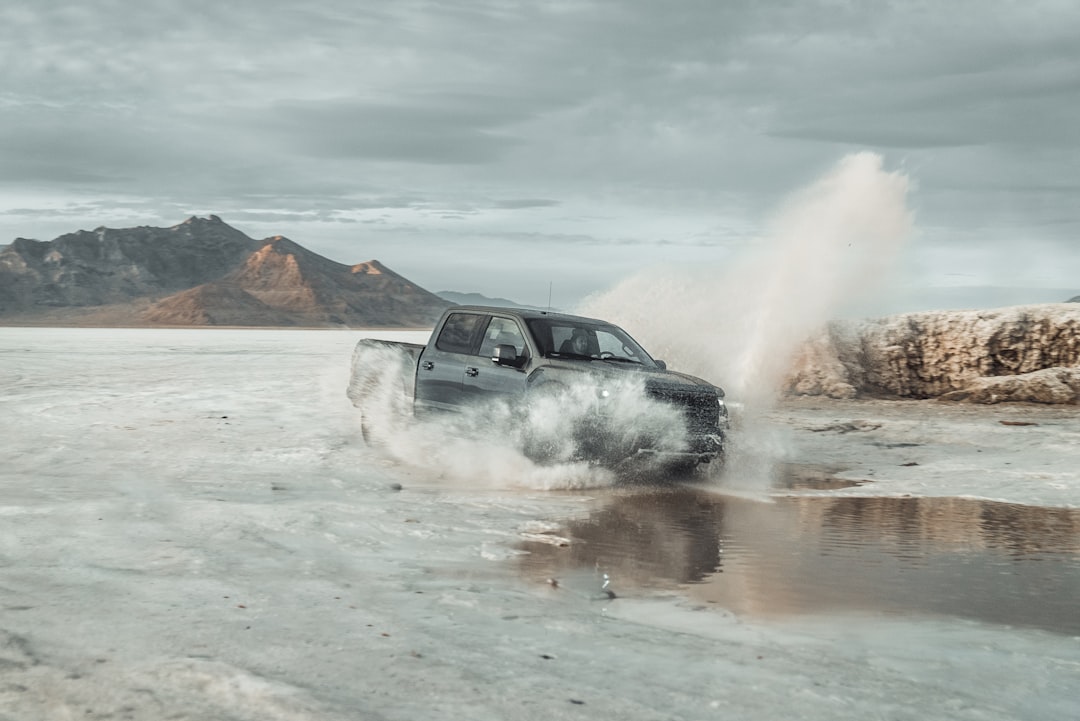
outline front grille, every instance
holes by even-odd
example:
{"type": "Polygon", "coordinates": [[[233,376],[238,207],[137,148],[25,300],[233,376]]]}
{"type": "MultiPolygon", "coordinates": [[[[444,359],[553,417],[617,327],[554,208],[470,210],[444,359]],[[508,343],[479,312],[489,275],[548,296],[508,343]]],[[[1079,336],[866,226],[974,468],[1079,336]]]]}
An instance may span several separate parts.
{"type": "Polygon", "coordinates": [[[662,387],[650,387],[648,391],[649,396],[662,402],[682,408],[687,421],[688,430],[692,433],[710,433],[715,432],[719,418],[719,408],[717,396],[713,393],[662,387]]]}

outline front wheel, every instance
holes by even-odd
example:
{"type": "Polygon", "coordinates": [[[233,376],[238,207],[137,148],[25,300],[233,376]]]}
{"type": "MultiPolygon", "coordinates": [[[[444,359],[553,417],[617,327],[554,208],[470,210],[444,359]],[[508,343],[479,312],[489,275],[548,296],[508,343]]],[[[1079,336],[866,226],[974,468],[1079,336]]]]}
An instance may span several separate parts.
{"type": "Polygon", "coordinates": [[[663,468],[664,474],[670,477],[681,478],[689,477],[695,474],[701,465],[700,461],[695,460],[684,460],[674,461],[664,464],[663,468]]]}
{"type": "Polygon", "coordinates": [[[562,410],[567,402],[567,387],[559,383],[549,382],[531,389],[526,396],[522,420],[522,452],[530,460],[539,465],[549,465],[567,460],[570,454],[567,445],[567,435],[563,426],[564,414],[562,410]]]}

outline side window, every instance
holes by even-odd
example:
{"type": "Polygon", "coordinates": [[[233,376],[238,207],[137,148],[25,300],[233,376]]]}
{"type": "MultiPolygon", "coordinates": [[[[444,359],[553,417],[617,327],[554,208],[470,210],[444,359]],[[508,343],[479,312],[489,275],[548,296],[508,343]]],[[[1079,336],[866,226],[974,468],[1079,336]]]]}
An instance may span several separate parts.
{"type": "Polygon", "coordinates": [[[560,354],[569,354],[587,356],[596,356],[599,352],[597,341],[597,332],[586,326],[552,326],[552,336],[555,351],[560,354]],[[583,341],[584,345],[575,345],[575,339],[583,341]]]}
{"type": "Polygon", "coordinates": [[[492,357],[495,346],[504,344],[514,346],[516,355],[520,357],[525,352],[526,346],[522,332],[516,323],[509,319],[493,317],[488,325],[478,354],[485,357],[492,357]]]}
{"type": "Polygon", "coordinates": [[[449,316],[440,333],[435,345],[439,350],[456,353],[468,353],[472,350],[473,340],[485,316],[465,313],[454,313],[449,316]]]}
{"type": "Polygon", "coordinates": [[[538,345],[541,356],[547,356],[553,349],[552,333],[549,324],[535,319],[530,319],[526,321],[533,338],[538,345]]]}
{"type": "Polygon", "coordinates": [[[568,351],[573,328],[568,326],[551,326],[552,349],[558,352],[564,352],[568,351]]]}

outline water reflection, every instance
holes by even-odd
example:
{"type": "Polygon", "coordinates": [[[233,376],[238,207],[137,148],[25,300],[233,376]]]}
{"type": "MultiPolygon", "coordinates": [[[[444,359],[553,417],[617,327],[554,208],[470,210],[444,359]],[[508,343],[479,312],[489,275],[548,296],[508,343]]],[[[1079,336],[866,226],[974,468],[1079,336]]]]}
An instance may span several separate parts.
{"type": "Polygon", "coordinates": [[[899,614],[941,614],[1080,635],[1080,510],[1042,508],[957,498],[779,497],[768,503],[723,496],[688,487],[617,490],[586,517],[568,521],[559,534],[572,540],[567,548],[539,542],[523,542],[522,570],[529,578],[543,579],[599,571],[608,574],[616,593],[675,588],[695,599],[745,614],[768,615],[853,610],[899,614]]]}

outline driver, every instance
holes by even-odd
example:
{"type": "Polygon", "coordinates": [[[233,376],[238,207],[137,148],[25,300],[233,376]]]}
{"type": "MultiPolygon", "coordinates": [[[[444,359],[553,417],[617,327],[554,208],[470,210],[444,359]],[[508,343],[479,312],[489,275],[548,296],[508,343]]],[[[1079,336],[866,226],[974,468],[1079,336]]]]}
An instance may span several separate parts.
{"type": "Polygon", "coordinates": [[[581,328],[574,328],[571,340],[571,351],[576,354],[581,355],[589,355],[589,340],[587,331],[581,328]]]}

